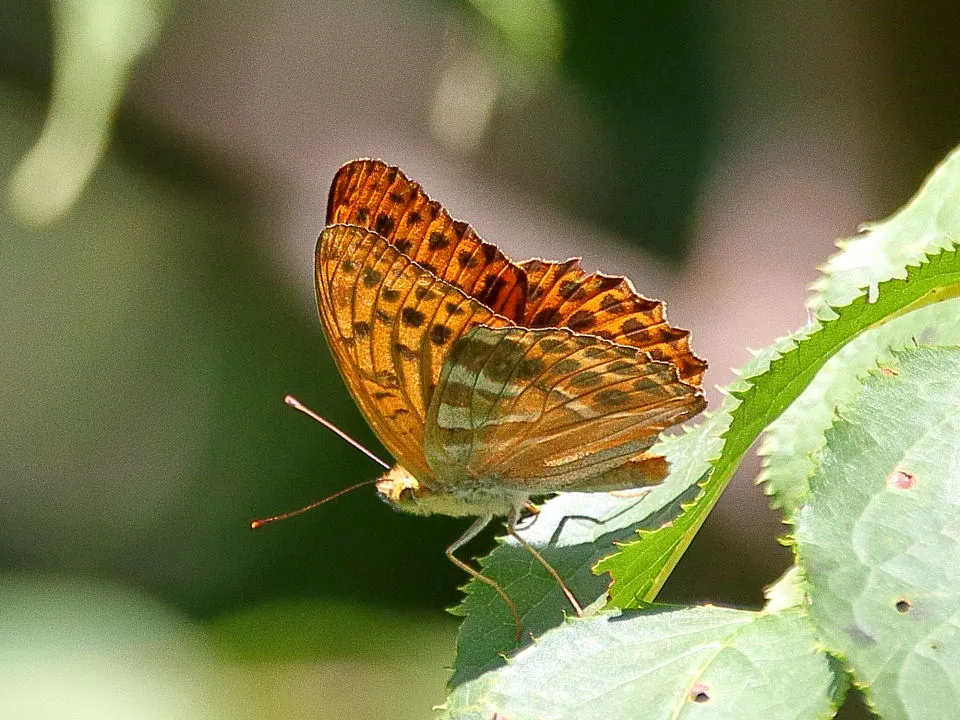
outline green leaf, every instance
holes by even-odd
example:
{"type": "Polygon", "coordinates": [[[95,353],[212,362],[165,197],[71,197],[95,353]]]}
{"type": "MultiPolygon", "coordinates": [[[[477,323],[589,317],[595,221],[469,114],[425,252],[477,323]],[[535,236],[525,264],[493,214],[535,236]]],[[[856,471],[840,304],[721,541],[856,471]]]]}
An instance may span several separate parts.
{"type": "Polygon", "coordinates": [[[782,511],[788,520],[807,494],[809,479],[815,470],[820,451],[825,443],[825,432],[833,420],[835,407],[853,398],[862,387],[861,376],[879,362],[889,359],[891,350],[918,344],[960,344],[960,299],[954,299],[920,309],[867,332],[849,343],[823,367],[803,393],[765,430],[759,454],[764,455],[764,466],[757,480],[772,497],[771,506],[782,511]]]}
{"type": "Polygon", "coordinates": [[[614,720],[618,718],[671,719],[686,717],[713,718],[775,718],[782,720],[832,717],[847,688],[844,674],[836,674],[827,656],[819,650],[808,621],[798,609],[781,613],[749,612],[708,606],[680,609],[658,608],[640,612],[608,613],[596,617],[572,620],[565,627],[549,632],[504,667],[458,687],[448,699],[440,716],[445,720],[489,720],[494,716],[518,720],[614,720]]]}
{"type": "Polygon", "coordinates": [[[870,288],[872,298],[877,283],[896,277],[903,277],[904,269],[927,255],[950,247],[960,236],[960,147],[949,154],[930,175],[910,202],[893,216],[880,222],[865,224],[859,236],[838,242],[841,251],[830,258],[822,268],[824,275],[812,286],[816,292],[807,303],[817,313],[828,307],[846,305],[865,288],[870,288]]]}
{"type": "MultiPolygon", "coordinates": [[[[960,342],[960,300],[925,308],[870,331],[851,342],[829,361],[803,393],[765,432],[759,453],[766,458],[758,480],[773,497],[771,505],[790,517],[806,493],[808,480],[815,468],[815,457],[824,444],[824,433],[832,421],[836,406],[852,398],[862,386],[858,378],[879,361],[889,357],[889,350],[916,344],[952,344],[960,342]]],[[[818,314],[832,314],[828,306],[846,304],[867,286],[875,293],[877,283],[893,277],[902,277],[906,267],[949,246],[960,234],[960,152],[958,148],[931,175],[911,201],[893,216],[881,222],[866,225],[859,236],[840,241],[841,250],[823,266],[824,274],[814,285],[816,293],[807,304],[818,314]]]]}
{"type": "Polygon", "coordinates": [[[777,612],[792,608],[801,607],[806,601],[806,593],[802,574],[797,566],[793,565],[773,584],[765,589],[764,594],[767,601],[764,609],[769,612],[777,612]]]}
{"type": "Polygon", "coordinates": [[[620,552],[598,563],[597,570],[610,572],[615,581],[611,589],[611,601],[619,607],[629,607],[652,601],[665,579],[664,570],[671,570],[714,505],[746,452],[762,430],[795,400],[829,358],[860,333],[923,303],[935,301],[948,294],[942,291],[960,287],[960,254],[955,248],[932,257],[922,264],[910,268],[905,279],[895,279],[881,284],[876,302],[869,302],[864,293],[844,308],[835,308],[835,318],[814,325],[759,355],[745,371],[747,390],[733,390],[720,412],[729,414],[729,426],[723,437],[723,450],[702,485],[703,492],[672,524],[642,535],[640,540],[624,545],[620,552]]]}
{"type": "Polygon", "coordinates": [[[807,501],[796,515],[797,558],[807,578],[811,617],[828,649],[845,660],[873,706],[884,719],[954,717],[960,704],[960,348],[927,347],[898,352],[883,371],[871,373],[858,397],[840,412],[840,417],[827,433],[827,443],[807,501]]]}

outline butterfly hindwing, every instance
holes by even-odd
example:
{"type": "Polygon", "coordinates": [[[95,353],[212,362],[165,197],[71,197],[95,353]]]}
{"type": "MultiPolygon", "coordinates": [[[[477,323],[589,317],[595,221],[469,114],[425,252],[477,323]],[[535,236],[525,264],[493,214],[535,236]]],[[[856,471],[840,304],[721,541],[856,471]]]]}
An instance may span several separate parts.
{"type": "Polygon", "coordinates": [[[316,262],[317,297],[321,320],[339,369],[359,407],[384,446],[416,477],[429,478],[431,473],[423,454],[424,426],[428,406],[448,349],[472,324],[505,325],[507,321],[412,261],[381,236],[362,228],[334,224],[323,231],[317,245],[316,262]]]}
{"type": "Polygon", "coordinates": [[[581,489],[600,490],[624,487],[622,476],[607,487],[598,487],[595,479],[633,461],[642,465],[644,452],[654,443],[659,432],[698,413],[705,405],[700,390],[680,381],[673,365],[653,360],[641,350],[617,345],[596,336],[580,335],[565,329],[489,328],[480,326],[469,331],[452,348],[444,366],[426,418],[425,453],[439,483],[492,482],[522,488],[531,493],[581,489]]]}

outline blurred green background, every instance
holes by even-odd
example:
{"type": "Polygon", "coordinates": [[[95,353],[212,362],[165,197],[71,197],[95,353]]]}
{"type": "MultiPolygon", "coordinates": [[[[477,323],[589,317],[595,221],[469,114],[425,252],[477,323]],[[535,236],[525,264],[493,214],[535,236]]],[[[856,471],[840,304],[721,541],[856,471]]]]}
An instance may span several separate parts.
{"type": "MultiPolygon", "coordinates": [[[[295,508],[378,473],[369,461],[281,403],[289,391],[382,454],[331,365],[313,304],[312,248],[322,224],[327,185],[341,162],[372,155],[399,165],[452,211],[515,257],[584,255],[586,267],[631,276],[643,293],[665,298],[675,323],[692,329],[695,349],[712,363],[707,384],[725,384],[747,352],[804,323],[804,293],[836,237],[897,208],[960,136],[960,6],[953,2],[639,3],[599,5],[582,0],[338,2],[265,5],[247,0],[170,4],[157,0],[0,0],[0,298],[0,718],[423,718],[441,700],[457,626],[443,610],[455,604],[463,577],[442,555],[464,522],[400,516],[361,490],[301,518],[251,532],[249,520],[295,508]]],[[[790,561],[773,540],[782,530],[753,482],[757,462],[747,463],[660,598],[759,606],[762,590],[790,561]]],[[[469,547],[479,555],[492,545],[489,534],[469,547]]]]}

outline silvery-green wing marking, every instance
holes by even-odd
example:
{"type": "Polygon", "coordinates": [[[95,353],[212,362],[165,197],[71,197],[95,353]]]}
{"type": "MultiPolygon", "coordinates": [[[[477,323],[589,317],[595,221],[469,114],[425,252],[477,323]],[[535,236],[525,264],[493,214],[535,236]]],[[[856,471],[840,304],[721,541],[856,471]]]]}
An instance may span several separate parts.
{"type": "Polygon", "coordinates": [[[674,365],[653,360],[637,348],[617,345],[599,337],[576,334],[566,329],[540,329],[475,327],[456,342],[445,362],[426,417],[425,454],[438,484],[478,485],[497,484],[543,493],[565,490],[605,490],[642,485],[652,472],[662,477],[663,464],[642,454],[652,446],[660,432],[697,414],[706,406],[699,389],[679,381],[674,365]],[[597,480],[606,473],[609,480],[597,485],[597,480]]]}

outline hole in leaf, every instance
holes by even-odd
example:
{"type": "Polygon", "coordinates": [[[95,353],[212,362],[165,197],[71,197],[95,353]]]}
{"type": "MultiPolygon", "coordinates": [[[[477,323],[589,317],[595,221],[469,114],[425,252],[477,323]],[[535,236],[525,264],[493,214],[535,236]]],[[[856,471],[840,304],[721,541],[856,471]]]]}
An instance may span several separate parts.
{"type": "Polygon", "coordinates": [[[689,697],[691,701],[702,704],[707,702],[711,699],[708,693],[709,687],[705,685],[699,684],[692,687],[689,694],[689,697]]]}
{"type": "Polygon", "coordinates": [[[912,608],[912,604],[908,600],[903,599],[896,601],[895,606],[896,610],[901,613],[906,613],[912,608]]]}
{"type": "Polygon", "coordinates": [[[912,489],[915,483],[915,475],[899,469],[892,472],[888,478],[887,483],[890,487],[901,490],[907,490],[912,489]]]}

